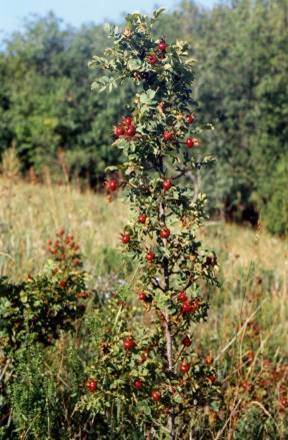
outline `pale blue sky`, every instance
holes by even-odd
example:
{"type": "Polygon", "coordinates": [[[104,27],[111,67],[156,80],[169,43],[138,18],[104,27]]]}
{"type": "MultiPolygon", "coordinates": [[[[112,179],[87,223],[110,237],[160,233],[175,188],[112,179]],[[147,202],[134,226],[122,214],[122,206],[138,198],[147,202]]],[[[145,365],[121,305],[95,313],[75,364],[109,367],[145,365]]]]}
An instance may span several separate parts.
{"type": "MultiPolygon", "coordinates": [[[[85,23],[93,21],[99,23],[108,19],[112,20],[118,20],[121,16],[121,12],[131,12],[137,10],[139,11],[150,12],[155,5],[164,7],[170,9],[176,6],[179,2],[175,0],[111,0],[21,0],[0,0],[0,37],[6,36],[13,31],[19,29],[24,17],[27,17],[31,13],[43,15],[52,10],[60,17],[64,19],[64,21],[76,26],[85,23]]],[[[208,7],[216,3],[216,0],[198,0],[198,3],[208,7]]]]}

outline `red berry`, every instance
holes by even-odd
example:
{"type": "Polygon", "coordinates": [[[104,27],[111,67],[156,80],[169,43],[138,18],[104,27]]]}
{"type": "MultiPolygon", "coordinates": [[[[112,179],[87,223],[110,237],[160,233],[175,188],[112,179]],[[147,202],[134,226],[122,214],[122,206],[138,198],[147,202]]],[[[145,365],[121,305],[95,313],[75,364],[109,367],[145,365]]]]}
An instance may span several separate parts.
{"type": "Polygon", "coordinates": [[[194,120],[194,116],[190,114],[191,115],[187,115],[186,117],[186,121],[188,124],[192,124],[194,120]]]}
{"type": "Polygon", "coordinates": [[[165,228],[160,231],[160,236],[162,239],[166,239],[169,238],[170,234],[170,230],[167,228],[165,228]]]}
{"type": "Polygon", "coordinates": [[[126,233],[121,234],[121,242],[124,244],[128,244],[130,242],[131,238],[130,234],[125,232],[126,233]]]}
{"type": "Polygon", "coordinates": [[[164,191],[168,191],[172,186],[172,182],[171,179],[166,179],[165,181],[164,179],[162,186],[164,191]]]}
{"type": "Polygon", "coordinates": [[[65,288],[66,286],[66,281],[65,280],[61,280],[59,283],[59,284],[61,288],[65,288]]]}
{"type": "Polygon", "coordinates": [[[105,185],[107,190],[112,192],[116,191],[118,187],[118,183],[117,180],[112,178],[112,179],[107,180],[105,185]]]}
{"type": "Polygon", "coordinates": [[[126,351],[130,351],[134,349],[136,346],[136,344],[133,338],[134,337],[127,337],[123,342],[123,346],[126,351]]]}
{"type": "Polygon", "coordinates": [[[156,401],[160,401],[161,397],[161,395],[159,391],[157,390],[152,390],[151,392],[151,396],[152,400],[156,402],[156,401]]]}
{"type": "Polygon", "coordinates": [[[192,137],[188,137],[185,142],[187,147],[189,148],[193,148],[195,146],[199,145],[198,139],[192,137]]]}
{"type": "Polygon", "coordinates": [[[180,372],[184,374],[185,374],[186,372],[187,374],[190,369],[191,364],[189,363],[184,359],[180,364],[179,367],[180,372]]]}
{"type": "Polygon", "coordinates": [[[157,63],[158,61],[158,59],[156,55],[154,54],[150,54],[152,55],[148,55],[147,60],[149,64],[153,65],[157,63]]]}
{"type": "Polygon", "coordinates": [[[134,380],[133,385],[137,390],[140,390],[142,388],[143,384],[141,380],[141,379],[138,378],[134,380]]]}
{"type": "Polygon", "coordinates": [[[132,121],[133,122],[131,117],[129,116],[125,116],[127,117],[123,118],[123,124],[127,126],[128,126],[132,125],[132,121]]]}
{"type": "Polygon", "coordinates": [[[192,343],[191,339],[187,336],[186,336],[182,339],[182,343],[185,347],[189,347],[192,343]]]}
{"type": "Polygon", "coordinates": [[[208,379],[211,383],[215,383],[215,382],[217,378],[215,374],[212,374],[207,377],[208,379]]]}
{"type": "Polygon", "coordinates": [[[161,40],[159,44],[158,43],[158,47],[159,51],[163,52],[167,52],[166,51],[168,47],[167,42],[166,44],[165,40],[161,40]]]}
{"type": "Polygon", "coordinates": [[[123,135],[124,135],[124,128],[122,126],[118,126],[114,128],[114,135],[118,138],[123,135]]]}
{"type": "Polygon", "coordinates": [[[188,301],[188,299],[186,295],[185,291],[180,291],[178,294],[178,299],[180,302],[184,302],[188,301]]]}
{"type": "Polygon", "coordinates": [[[138,218],[138,221],[143,224],[145,224],[147,217],[145,214],[140,214],[138,218]]]}
{"type": "Polygon", "coordinates": [[[133,137],[135,135],[136,131],[136,127],[132,124],[125,130],[125,135],[129,137],[133,137]]]}
{"type": "Polygon", "coordinates": [[[166,142],[172,139],[173,137],[173,132],[169,131],[164,131],[163,134],[163,138],[165,142],[166,142]]]}
{"type": "Polygon", "coordinates": [[[188,137],[185,142],[188,148],[192,148],[194,146],[194,142],[192,137],[188,137]]]}
{"type": "Polygon", "coordinates": [[[149,252],[148,251],[146,255],[146,259],[148,262],[152,262],[154,260],[155,256],[154,252],[150,251],[149,252]]]}
{"type": "Polygon", "coordinates": [[[145,292],[141,291],[142,292],[139,292],[138,296],[139,300],[144,301],[144,303],[147,299],[147,294],[146,296],[145,292]]]}
{"type": "Polygon", "coordinates": [[[91,378],[89,378],[86,383],[86,387],[88,390],[88,391],[92,393],[96,391],[97,387],[97,383],[95,379],[91,378]]]}
{"type": "Polygon", "coordinates": [[[195,310],[194,305],[187,300],[188,301],[185,301],[182,305],[182,313],[185,314],[191,313],[195,310]]]}

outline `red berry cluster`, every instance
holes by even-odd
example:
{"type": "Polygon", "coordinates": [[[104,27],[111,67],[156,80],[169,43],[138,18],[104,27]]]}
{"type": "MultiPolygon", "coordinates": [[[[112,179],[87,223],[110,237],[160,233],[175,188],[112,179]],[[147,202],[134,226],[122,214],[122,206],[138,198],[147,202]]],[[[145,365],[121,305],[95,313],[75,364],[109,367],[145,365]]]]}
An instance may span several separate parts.
{"type": "Polygon", "coordinates": [[[198,309],[200,305],[200,301],[199,298],[189,299],[187,296],[185,291],[180,291],[178,294],[178,300],[182,303],[181,308],[182,315],[183,314],[189,314],[193,313],[198,309]]]}
{"type": "Polygon", "coordinates": [[[165,58],[168,47],[168,45],[164,39],[162,38],[157,45],[154,52],[148,55],[146,59],[149,64],[154,65],[164,58],[165,58]]]}
{"type": "MultiPolygon", "coordinates": [[[[123,347],[126,352],[129,352],[134,350],[137,346],[136,342],[132,336],[127,336],[123,341],[123,347]]],[[[137,377],[137,378],[133,380],[132,384],[135,389],[137,390],[141,390],[144,386],[143,382],[141,378],[137,377]]],[[[150,394],[151,399],[156,402],[160,401],[161,397],[161,394],[159,390],[155,389],[153,389],[150,394]]],[[[142,353],[141,362],[145,362],[147,360],[148,356],[148,351],[146,351],[142,353]]],[[[140,292],[139,296],[143,294],[145,295],[145,293],[144,292],[140,292]]]]}
{"type": "MultiPolygon", "coordinates": [[[[95,393],[97,390],[97,382],[94,378],[89,378],[86,382],[86,386],[87,390],[91,393],[95,393]]],[[[156,402],[160,401],[161,397],[161,394],[159,390],[153,389],[150,394],[151,399],[156,402]]],[[[143,388],[143,381],[138,377],[134,379],[132,384],[135,389],[139,391],[143,388]]]]}
{"type": "Polygon", "coordinates": [[[129,139],[134,137],[136,133],[136,127],[131,117],[127,116],[122,119],[121,123],[114,128],[114,134],[116,138],[119,138],[123,136],[129,139]]]}
{"type": "MultiPolygon", "coordinates": [[[[199,141],[197,138],[189,136],[185,141],[186,146],[190,149],[199,145],[199,141]]],[[[162,137],[164,141],[166,143],[173,140],[175,136],[173,131],[169,130],[164,130],[162,137]]],[[[192,124],[194,120],[194,115],[187,115],[185,119],[188,124],[192,124]]]]}
{"type": "Polygon", "coordinates": [[[185,142],[187,147],[189,148],[193,148],[194,146],[198,146],[199,144],[199,142],[197,138],[192,137],[188,137],[185,142]]]}
{"type": "Polygon", "coordinates": [[[48,240],[48,247],[47,249],[50,254],[52,254],[55,260],[65,264],[71,265],[75,267],[78,267],[82,265],[81,256],[79,252],[80,247],[75,241],[73,235],[69,233],[65,233],[65,229],[61,229],[61,230],[57,232],[57,238],[53,243],[52,240],[48,240]]]}

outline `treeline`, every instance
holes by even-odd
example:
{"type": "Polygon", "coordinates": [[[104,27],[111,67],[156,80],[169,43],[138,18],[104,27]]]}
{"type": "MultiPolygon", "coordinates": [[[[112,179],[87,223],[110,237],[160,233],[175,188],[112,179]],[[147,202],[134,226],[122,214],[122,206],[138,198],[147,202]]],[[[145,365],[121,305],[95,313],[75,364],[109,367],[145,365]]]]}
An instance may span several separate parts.
{"type": "MultiPolygon", "coordinates": [[[[213,212],[230,220],[265,224],[272,233],[283,235],[288,231],[288,45],[288,0],[236,0],[207,10],[190,1],[183,1],[175,11],[164,15],[157,33],[171,39],[188,39],[191,43],[193,55],[198,61],[198,81],[194,91],[201,108],[199,117],[213,122],[215,129],[203,141],[203,145],[217,157],[216,166],[198,175],[197,184],[212,196],[210,207],[213,212]]],[[[113,137],[111,127],[126,111],[132,92],[128,87],[100,95],[91,92],[90,87],[93,77],[87,66],[88,60],[109,44],[103,31],[103,26],[95,25],[84,26],[78,29],[65,25],[51,13],[47,17],[28,20],[22,30],[11,35],[0,55],[0,155],[12,146],[16,149],[24,173],[31,168],[40,175],[44,165],[55,171],[63,159],[70,175],[88,178],[92,186],[103,179],[105,167],[119,160],[118,154],[111,145],[113,137]]]]}

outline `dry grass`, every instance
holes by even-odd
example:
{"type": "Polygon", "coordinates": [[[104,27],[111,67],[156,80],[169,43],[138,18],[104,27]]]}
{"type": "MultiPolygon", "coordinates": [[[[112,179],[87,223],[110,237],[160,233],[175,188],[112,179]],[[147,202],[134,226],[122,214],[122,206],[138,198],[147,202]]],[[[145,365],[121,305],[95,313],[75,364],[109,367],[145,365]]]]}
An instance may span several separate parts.
{"type": "MultiPolygon", "coordinates": [[[[74,233],[81,243],[84,254],[92,265],[97,264],[95,256],[99,257],[97,247],[117,247],[119,242],[119,231],[129,215],[128,210],[121,201],[116,199],[111,203],[104,197],[96,194],[89,190],[82,193],[75,187],[68,186],[44,186],[28,184],[20,180],[0,179],[0,214],[1,260],[0,267],[1,273],[14,277],[30,271],[37,270],[42,264],[46,257],[46,242],[59,228],[64,227],[74,233]]],[[[226,273],[226,264],[229,273],[240,267],[246,268],[253,263],[267,271],[271,271],[280,278],[284,277],[288,269],[288,243],[280,239],[272,237],[262,230],[254,231],[248,228],[225,224],[212,222],[207,224],[202,233],[205,241],[223,255],[225,264],[223,268],[226,273]]]]}
{"type": "MultiPolygon", "coordinates": [[[[220,223],[210,222],[202,228],[201,235],[204,241],[215,250],[219,258],[221,288],[212,292],[211,307],[208,322],[196,327],[194,336],[195,346],[201,352],[211,353],[216,361],[216,368],[220,373],[222,381],[229,383],[225,399],[232,412],[225,425],[232,434],[234,416],[241,413],[243,394],[240,387],[243,380],[256,384],[266,358],[270,359],[276,367],[281,363],[287,363],[288,351],[288,243],[280,239],[271,237],[263,230],[258,230],[220,223]],[[254,361],[247,366],[243,360],[247,351],[253,351],[254,361]]],[[[25,274],[38,271],[47,258],[47,240],[55,235],[56,231],[63,227],[68,231],[72,232],[81,245],[87,270],[95,278],[110,271],[118,273],[126,271],[124,261],[119,251],[119,232],[129,216],[129,209],[121,201],[116,199],[111,203],[103,196],[97,195],[90,190],[81,193],[77,188],[70,186],[54,186],[48,183],[44,186],[28,184],[16,178],[8,179],[1,178],[0,183],[0,275],[5,275],[14,280],[21,280],[25,274]]]]}
{"type": "Polygon", "coordinates": [[[22,181],[13,181],[1,179],[0,187],[0,273],[18,280],[25,273],[37,271],[41,267],[47,256],[46,248],[48,239],[55,236],[55,232],[63,227],[68,231],[72,232],[80,243],[87,262],[87,271],[101,265],[101,253],[98,249],[116,247],[118,243],[119,228],[127,216],[126,210],[117,199],[111,204],[102,197],[88,190],[84,193],[80,193],[77,189],[69,186],[45,186],[27,184],[22,181]]]}
{"type": "MultiPolygon", "coordinates": [[[[0,274],[6,275],[15,280],[23,279],[23,274],[36,272],[41,268],[47,257],[47,240],[55,235],[56,231],[63,227],[72,232],[80,243],[85,258],[87,271],[95,275],[107,270],[108,259],[119,260],[119,268],[122,264],[121,257],[117,252],[119,245],[119,231],[129,215],[127,208],[118,198],[111,203],[103,196],[94,193],[89,189],[81,193],[75,186],[55,186],[48,184],[44,186],[28,184],[20,180],[6,179],[1,178],[0,185],[0,274]]],[[[209,327],[211,334],[204,327],[203,337],[215,340],[214,331],[218,334],[216,348],[224,346],[235,333],[233,329],[254,312],[256,307],[260,307],[259,313],[264,313],[267,327],[265,335],[269,338],[269,334],[273,331],[273,341],[280,340],[283,348],[288,345],[288,324],[287,299],[288,243],[270,236],[263,230],[254,231],[249,228],[212,222],[207,224],[201,233],[205,242],[217,252],[220,262],[222,286],[215,294],[210,314],[209,327]]]]}
{"type": "MultiPolygon", "coordinates": [[[[90,190],[81,193],[77,188],[70,186],[55,186],[48,184],[44,186],[27,184],[20,180],[0,179],[0,274],[15,280],[23,279],[23,274],[37,272],[47,258],[46,246],[47,241],[61,226],[72,232],[80,243],[86,263],[86,269],[95,276],[106,271],[120,269],[123,263],[122,255],[118,253],[119,243],[119,231],[129,215],[128,209],[121,201],[116,199],[111,203],[103,196],[95,194],[90,190]]],[[[205,242],[216,251],[219,257],[221,288],[213,294],[209,323],[202,326],[201,336],[204,344],[214,348],[215,353],[223,349],[235,337],[236,331],[249,317],[259,320],[262,328],[262,348],[268,351],[280,351],[285,354],[288,344],[288,305],[287,296],[288,264],[287,260],[288,250],[287,242],[270,236],[263,230],[254,231],[248,228],[212,222],[207,224],[201,233],[205,242]]]]}

